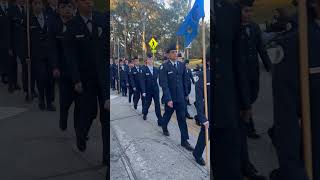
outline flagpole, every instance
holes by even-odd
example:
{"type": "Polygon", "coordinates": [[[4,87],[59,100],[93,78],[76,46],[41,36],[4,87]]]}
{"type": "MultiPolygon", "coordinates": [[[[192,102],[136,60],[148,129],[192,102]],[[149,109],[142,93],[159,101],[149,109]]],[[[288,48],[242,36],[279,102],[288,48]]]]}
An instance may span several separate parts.
{"type": "MultiPolygon", "coordinates": [[[[208,121],[208,109],[207,92],[207,80],[206,63],[206,56],[205,58],[206,53],[205,42],[205,27],[204,18],[202,18],[202,47],[203,65],[203,76],[204,82],[203,80],[204,86],[204,92],[205,110],[205,114],[208,121]]],[[[209,170],[209,148],[208,128],[205,128],[205,134],[206,152],[206,163],[209,170]]]]}
{"type": "Polygon", "coordinates": [[[26,59],[28,71],[28,93],[27,93],[30,100],[32,100],[31,85],[31,57],[30,40],[31,42],[30,37],[30,15],[29,0],[26,0],[26,10],[27,16],[26,14],[27,18],[27,57],[26,59]]]}
{"type": "Polygon", "coordinates": [[[308,51],[308,29],[307,19],[308,21],[307,13],[306,0],[300,0],[298,3],[298,7],[299,29],[299,45],[300,57],[300,84],[302,115],[302,127],[303,133],[304,161],[307,174],[310,180],[314,179],[313,178],[312,155],[312,143],[311,145],[312,139],[311,133],[310,110],[310,106],[309,83],[309,69],[308,56],[309,58],[308,51]]]}
{"type": "Polygon", "coordinates": [[[118,79],[117,84],[118,90],[118,94],[120,94],[120,42],[118,37],[117,41],[118,39],[118,54],[117,52],[118,56],[118,79]]]}

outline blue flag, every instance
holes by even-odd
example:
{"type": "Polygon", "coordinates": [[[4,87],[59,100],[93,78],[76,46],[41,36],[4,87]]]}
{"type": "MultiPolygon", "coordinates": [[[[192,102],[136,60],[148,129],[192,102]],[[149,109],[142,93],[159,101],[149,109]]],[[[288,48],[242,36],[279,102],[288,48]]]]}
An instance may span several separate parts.
{"type": "Polygon", "coordinates": [[[204,0],[196,0],[192,8],[186,17],[184,21],[179,28],[179,29],[176,34],[179,36],[184,36],[185,40],[184,47],[185,45],[185,48],[189,46],[193,39],[197,36],[198,32],[198,30],[199,20],[205,16],[204,9],[204,0]]]}

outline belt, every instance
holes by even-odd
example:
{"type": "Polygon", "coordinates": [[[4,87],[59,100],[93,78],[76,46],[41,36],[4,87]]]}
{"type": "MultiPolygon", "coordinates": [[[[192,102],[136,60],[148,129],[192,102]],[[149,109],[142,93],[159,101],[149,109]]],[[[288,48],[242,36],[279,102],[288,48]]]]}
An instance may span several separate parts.
{"type": "Polygon", "coordinates": [[[320,72],[320,67],[311,67],[313,68],[309,68],[309,73],[312,74],[319,74],[320,72]]]}

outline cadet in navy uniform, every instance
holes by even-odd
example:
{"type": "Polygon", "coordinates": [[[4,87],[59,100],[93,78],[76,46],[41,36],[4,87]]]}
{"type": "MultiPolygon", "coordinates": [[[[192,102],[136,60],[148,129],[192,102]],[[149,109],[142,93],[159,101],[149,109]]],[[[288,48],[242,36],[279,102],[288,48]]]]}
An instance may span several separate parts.
{"type": "MultiPolygon", "coordinates": [[[[260,55],[262,61],[267,72],[271,71],[271,61],[267,53],[264,45],[262,39],[262,34],[260,28],[256,23],[252,22],[252,15],[253,7],[254,0],[241,0],[242,17],[241,26],[241,51],[242,55],[246,60],[246,70],[250,88],[250,99],[252,106],[257,99],[259,91],[260,76],[260,72],[259,60],[258,55],[260,55]]],[[[246,122],[247,126],[247,133],[248,137],[255,139],[260,138],[256,131],[254,127],[254,123],[252,117],[246,122]]]]}
{"type": "Polygon", "coordinates": [[[169,60],[160,66],[160,85],[162,89],[163,93],[163,98],[165,105],[165,112],[163,116],[163,120],[161,123],[164,135],[169,137],[169,132],[167,127],[170,120],[174,111],[176,111],[176,115],[181,135],[181,145],[189,151],[193,151],[194,149],[188,142],[189,137],[188,133],[188,129],[185,116],[185,103],[188,98],[187,89],[187,76],[186,69],[185,65],[177,60],[177,53],[175,45],[171,45],[167,50],[167,53],[169,53],[169,60]]]}
{"type": "Polygon", "coordinates": [[[99,105],[99,116],[101,124],[101,128],[103,147],[103,163],[106,165],[109,160],[107,150],[108,141],[109,137],[107,133],[109,119],[107,119],[106,111],[109,110],[109,96],[107,95],[108,87],[108,74],[107,69],[108,65],[106,61],[108,57],[107,36],[107,26],[102,15],[97,12],[93,12],[94,0],[77,0],[78,14],[72,19],[68,25],[66,35],[65,53],[75,90],[78,94],[78,101],[80,110],[79,114],[78,125],[76,129],[77,141],[77,147],[82,152],[86,150],[86,142],[88,139],[88,134],[93,121],[97,116],[98,109],[97,105],[99,105]]]}
{"type": "Polygon", "coordinates": [[[158,120],[157,121],[159,126],[161,126],[161,122],[162,118],[160,106],[159,88],[158,81],[159,73],[159,69],[153,66],[153,60],[152,55],[148,55],[147,60],[147,65],[143,67],[142,71],[141,86],[143,96],[145,101],[144,105],[142,109],[143,119],[146,121],[149,108],[153,99],[154,104],[155,108],[155,112],[158,120]]]}
{"type": "Polygon", "coordinates": [[[52,103],[53,79],[52,74],[52,70],[50,65],[49,46],[49,41],[48,30],[49,22],[48,16],[44,12],[44,8],[42,0],[32,0],[31,3],[32,10],[30,18],[30,30],[31,52],[31,56],[32,62],[34,69],[34,76],[36,80],[37,84],[37,88],[39,93],[39,107],[42,111],[46,108],[49,111],[55,111],[55,107],[52,103]]]}
{"type": "MultiPolygon", "coordinates": [[[[186,67],[187,79],[187,92],[188,96],[190,95],[191,91],[191,83],[194,84],[194,81],[191,69],[189,67],[189,60],[185,60],[184,62],[186,67]]],[[[193,119],[193,117],[191,117],[188,111],[188,110],[187,106],[192,104],[190,104],[190,100],[189,97],[186,101],[186,118],[191,119],[193,119]]]]}
{"type": "Polygon", "coordinates": [[[214,121],[212,126],[213,136],[209,138],[214,140],[211,144],[211,148],[214,149],[212,156],[211,162],[214,162],[213,169],[213,178],[216,180],[242,180],[243,176],[241,170],[241,145],[239,121],[240,121],[240,110],[243,117],[248,117],[250,113],[250,103],[248,85],[246,74],[242,71],[245,67],[243,58],[241,58],[240,50],[240,22],[241,14],[240,9],[236,2],[221,0],[216,0],[211,4],[215,7],[210,9],[214,11],[210,13],[213,22],[213,33],[214,37],[209,39],[214,47],[212,52],[213,56],[213,81],[214,85],[213,94],[212,113],[214,121]]]}
{"type": "MultiPolygon", "coordinates": [[[[273,78],[273,91],[274,113],[274,140],[279,162],[279,169],[270,173],[270,180],[277,180],[287,179],[294,180],[308,180],[302,157],[301,148],[303,145],[302,141],[301,120],[301,104],[299,74],[299,36],[298,31],[294,31],[285,34],[274,42],[278,45],[278,49],[283,52],[283,58],[281,61],[274,65],[273,78]]],[[[319,109],[320,103],[320,98],[319,94],[320,88],[320,63],[319,59],[320,55],[319,49],[320,35],[320,2],[317,0],[314,4],[309,1],[308,38],[309,64],[309,79],[310,101],[310,111],[312,139],[313,175],[313,180],[320,180],[320,143],[319,139],[320,135],[319,131],[320,127],[319,119],[320,115],[319,109]]]]}
{"type": "MultiPolygon", "coordinates": [[[[71,105],[74,101],[76,95],[74,91],[70,73],[67,70],[67,65],[64,53],[63,42],[65,39],[65,35],[67,28],[67,23],[73,18],[74,6],[70,0],[59,0],[58,4],[59,16],[54,17],[50,23],[49,28],[50,52],[50,56],[54,57],[51,63],[54,78],[59,79],[59,91],[60,99],[59,97],[60,109],[60,115],[59,126],[62,131],[66,130],[67,128],[68,113],[71,105]]],[[[74,127],[76,127],[76,112],[74,114],[74,127]]],[[[75,106],[75,112],[77,108],[75,106]]]]}
{"type": "Polygon", "coordinates": [[[119,90],[120,92],[119,87],[119,78],[118,73],[119,75],[118,68],[118,64],[119,62],[117,58],[115,58],[115,62],[112,66],[113,80],[114,80],[115,88],[112,90],[119,90]]]}
{"type": "Polygon", "coordinates": [[[195,79],[197,80],[195,83],[196,101],[195,101],[197,113],[198,120],[200,121],[201,126],[201,130],[198,137],[197,143],[193,152],[193,156],[194,156],[197,163],[203,166],[205,165],[205,161],[203,160],[202,155],[206,145],[205,142],[205,128],[208,128],[209,135],[210,133],[210,124],[212,123],[210,109],[211,109],[210,88],[210,51],[208,51],[206,57],[207,66],[206,75],[207,80],[206,82],[207,88],[207,92],[208,114],[208,118],[207,120],[205,112],[204,91],[204,80],[203,71],[198,71],[196,74],[195,79]]]}
{"type": "Polygon", "coordinates": [[[0,27],[1,25],[0,32],[0,42],[1,40],[0,47],[0,73],[2,80],[3,83],[8,83],[9,71],[8,72],[10,65],[9,61],[10,61],[9,51],[11,47],[11,40],[10,38],[11,34],[10,26],[10,22],[8,14],[8,9],[9,5],[7,0],[1,0],[0,3],[0,27]]]}
{"type": "Polygon", "coordinates": [[[35,87],[34,68],[32,64],[31,69],[31,89],[32,97],[28,96],[28,68],[26,59],[27,57],[27,38],[26,13],[26,9],[25,0],[17,0],[16,5],[14,5],[10,6],[8,11],[10,18],[12,30],[11,38],[13,55],[13,59],[19,58],[21,62],[22,66],[22,82],[24,91],[26,95],[24,100],[28,101],[33,97],[37,97],[37,93],[35,91],[35,87]]]}
{"type": "Polygon", "coordinates": [[[139,61],[138,57],[134,57],[134,67],[132,68],[131,83],[132,86],[134,91],[133,100],[134,104],[134,108],[137,109],[137,105],[139,101],[140,97],[141,98],[142,104],[143,106],[144,102],[142,95],[141,87],[140,83],[142,74],[142,70],[143,66],[139,65],[139,61]]]}
{"type": "Polygon", "coordinates": [[[120,62],[120,83],[122,94],[122,96],[127,96],[127,84],[128,80],[127,77],[128,77],[126,73],[127,73],[125,63],[124,65],[124,60],[121,59],[120,62]]]}
{"type": "Polygon", "coordinates": [[[126,75],[127,73],[127,78],[128,80],[127,85],[129,93],[128,98],[128,102],[131,103],[133,94],[134,93],[132,85],[130,80],[132,75],[132,69],[134,65],[133,65],[132,61],[129,61],[128,64],[128,66],[126,70],[127,71],[126,75]]]}

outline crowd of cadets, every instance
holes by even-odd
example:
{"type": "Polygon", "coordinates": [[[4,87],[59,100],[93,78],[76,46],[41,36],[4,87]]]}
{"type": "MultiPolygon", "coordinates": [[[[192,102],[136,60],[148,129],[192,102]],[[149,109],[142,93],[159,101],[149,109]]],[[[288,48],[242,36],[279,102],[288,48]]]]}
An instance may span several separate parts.
{"type": "MultiPolygon", "coordinates": [[[[141,99],[143,119],[147,121],[147,117],[151,103],[154,103],[156,117],[158,126],[161,127],[165,136],[170,136],[170,134],[167,127],[173,113],[175,110],[181,135],[181,145],[188,150],[193,152],[196,162],[201,165],[205,165],[202,155],[205,147],[205,138],[204,129],[201,131],[197,145],[193,148],[188,141],[189,138],[186,118],[193,119],[187,111],[187,106],[191,104],[189,99],[189,95],[191,91],[191,83],[195,84],[196,92],[196,100],[195,104],[198,112],[196,120],[198,125],[208,126],[208,122],[204,114],[203,80],[201,71],[196,72],[195,77],[195,81],[190,68],[188,60],[183,60],[181,54],[177,52],[175,45],[171,45],[167,50],[161,66],[159,67],[155,67],[153,58],[149,53],[147,56],[144,65],[140,65],[138,57],[134,57],[132,60],[120,59],[110,60],[110,86],[113,91],[121,91],[122,96],[127,97],[129,103],[133,102],[134,109],[137,109],[138,103],[141,99]],[[164,104],[164,114],[161,114],[161,104],[164,104]],[[163,95],[160,100],[160,88],[162,88],[163,95]]],[[[208,68],[208,78],[210,73],[209,72],[210,68],[208,68]]],[[[210,86],[210,78],[207,85],[210,86]]]]}
{"type": "Polygon", "coordinates": [[[27,27],[27,5],[25,0],[17,0],[13,3],[6,0],[0,0],[0,57],[2,82],[8,85],[8,91],[12,93],[20,88],[17,81],[17,62],[21,63],[22,67],[22,82],[26,102],[38,97],[39,110],[57,111],[54,105],[55,97],[55,82],[59,83],[59,96],[60,114],[59,127],[64,132],[67,128],[68,113],[72,103],[75,103],[74,114],[74,126],[77,138],[77,146],[80,151],[85,151],[88,138],[88,134],[93,120],[97,117],[98,107],[99,109],[102,132],[103,146],[102,162],[106,165],[109,160],[107,150],[109,139],[107,135],[108,128],[106,112],[109,108],[107,92],[108,90],[108,73],[107,54],[108,50],[107,45],[107,17],[94,10],[94,5],[93,0],[50,0],[46,3],[41,0],[29,0],[30,14],[30,25],[27,27]],[[28,65],[31,61],[31,93],[32,97],[29,96],[28,89],[28,65]],[[30,57],[28,57],[28,37],[30,40],[30,57]],[[27,37],[27,31],[31,33],[27,37]]]}
{"type": "MultiPolygon", "coordinates": [[[[270,173],[270,180],[308,180],[307,172],[302,154],[301,108],[299,74],[299,44],[298,17],[296,12],[292,17],[283,9],[277,9],[273,22],[267,24],[266,32],[275,32],[275,36],[267,42],[268,46],[276,49],[277,57],[272,65],[261,39],[261,29],[251,20],[253,9],[253,0],[241,0],[237,1],[221,0],[215,0],[213,4],[215,10],[210,14],[213,21],[213,37],[211,43],[214,47],[213,52],[213,79],[214,85],[212,109],[212,117],[214,121],[212,127],[214,141],[210,144],[213,151],[211,157],[214,179],[220,180],[242,180],[244,176],[248,179],[266,179],[266,177],[258,175],[256,170],[250,161],[248,155],[247,136],[254,138],[259,138],[254,129],[254,120],[252,114],[252,107],[257,98],[259,90],[259,55],[266,70],[272,74],[273,112],[273,127],[269,129],[268,133],[276,150],[279,164],[279,168],[270,173]]],[[[308,12],[308,18],[307,22],[308,36],[309,67],[311,127],[312,133],[313,179],[320,180],[320,154],[319,131],[320,125],[319,120],[320,114],[318,110],[320,99],[319,93],[320,55],[319,51],[320,35],[320,0],[311,0],[307,2],[308,12]]],[[[300,1],[293,1],[293,5],[297,6],[300,1]]]]}

